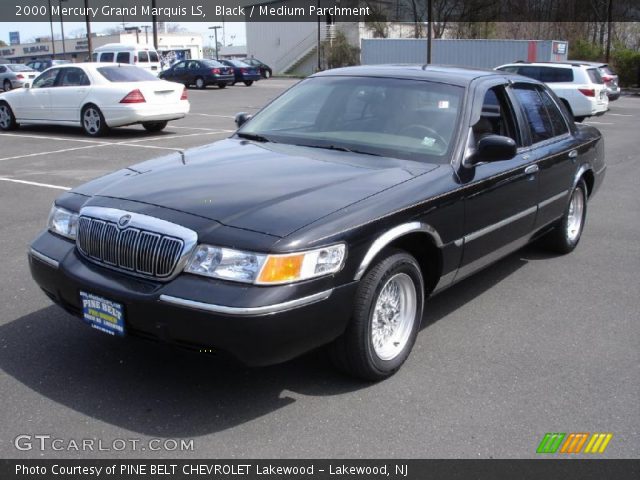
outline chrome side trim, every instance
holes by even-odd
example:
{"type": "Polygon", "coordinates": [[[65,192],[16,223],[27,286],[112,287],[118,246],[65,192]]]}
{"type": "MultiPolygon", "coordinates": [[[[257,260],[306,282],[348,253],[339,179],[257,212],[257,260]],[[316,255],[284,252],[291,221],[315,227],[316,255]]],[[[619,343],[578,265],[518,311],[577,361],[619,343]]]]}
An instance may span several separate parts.
{"type": "Polygon", "coordinates": [[[371,263],[377,254],[393,241],[409,233],[420,232],[427,234],[434,240],[437,247],[442,247],[442,241],[437,231],[429,225],[421,222],[416,221],[397,226],[387,231],[381,235],[374,241],[365,255],[355,275],[354,280],[360,280],[371,263]]]}
{"type": "Polygon", "coordinates": [[[540,209],[545,207],[554,202],[564,198],[568,194],[568,190],[566,190],[545,200],[539,203],[538,206],[540,209]]]}
{"type": "Polygon", "coordinates": [[[268,315],[297,308],[324,300],[330,297],[334,289],[331,289],[308,296],[277,304],[255,307],[234,307],[218,305],[195,301],[167,295],[160,295],[159,301],[192,309],[234,316],[268,315]]]}
{"type": "Polygon", "coordinates": [[[55,268],[59,268],[59,262],[43,254],[32,248],[30,248],[29,254],[35,258],[41,261],[46,264],[55,268]]]}
{"type": "Polygon", "coordinates": [[[474,240],[480,237],[490,233],[511,223],[527,216],[536,212],[538,207],[537,205],[531,207],[512,216],[495,223],[476,231],[469,234],[464,237],[464,242],[466,243],[474,240]]]}

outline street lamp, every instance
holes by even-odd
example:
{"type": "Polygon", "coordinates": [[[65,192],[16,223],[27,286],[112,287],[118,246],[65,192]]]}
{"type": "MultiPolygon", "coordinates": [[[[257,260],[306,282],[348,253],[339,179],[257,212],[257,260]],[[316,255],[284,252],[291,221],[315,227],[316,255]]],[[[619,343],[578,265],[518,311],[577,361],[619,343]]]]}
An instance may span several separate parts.
{"type": "Polygon", "coordinates": [[[89,57],[89,61],[93,60],[92,59],[92,44],[91,29],[88,5],[88,0],[84,0],[85,10],[87,12],[85,18],[86,23],[87,39],[87,44],[89,57]]]}
{"type": "Polygon", "coordinates": [[[217,31],[218,29],[223,28],[220,26],[211,26],[213,27],[209,27],[209,29],[213,29],[214,31],[215,42],[215,46],[216,60],[219,60],[218,50],[217,31]]]}

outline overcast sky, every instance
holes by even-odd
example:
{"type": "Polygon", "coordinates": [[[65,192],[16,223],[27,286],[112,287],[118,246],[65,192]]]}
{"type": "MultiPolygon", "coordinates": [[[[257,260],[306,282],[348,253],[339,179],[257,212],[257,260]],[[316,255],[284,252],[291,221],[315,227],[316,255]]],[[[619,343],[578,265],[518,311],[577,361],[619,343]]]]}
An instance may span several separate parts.
{"type": "MultiPolygon", "coordinates": [[[[31,39],[37,37],[50,36],[50,26],[48,22],[28,22],[16,23],[0,22],[0,39],[9,44],[9,31],[19,31],[21,42],[25,43],[31,39]]],[[[225,36],[225,44],[245,45],[246,41],[245,32],[245,26],[243,22],[227,22],[224,24],[225,36]]],[[[214,42],[208,38],[214,32],[207,29],[211,26],[220,25],[222,23],[196,22],[180,23],[180,26],[191,32],[203,34],[203,40],[205,47],[214,42]]],[[[85,32],[85,24],[81,22],[64,22],[65,37],[80,31],[85,32]]],[[[97,23],[92,23],[92,32],[99,33],[110,28],[123,25],[121,23],[111,22],[101,22],[97,23]]],[[[54,34],[60,35],[60,22],[53,22],[54,34]]],[[[126,26],[134,26],[151,25],[151,23],[127,23],[126,26]]],[[[218,29],[218,41],[222,43],[222,29],[218,29]]],[[[151,28],[148,33],[151,35],[151,28]]],[[[144,35],[144,29],[141,35],[144,35]]]]}

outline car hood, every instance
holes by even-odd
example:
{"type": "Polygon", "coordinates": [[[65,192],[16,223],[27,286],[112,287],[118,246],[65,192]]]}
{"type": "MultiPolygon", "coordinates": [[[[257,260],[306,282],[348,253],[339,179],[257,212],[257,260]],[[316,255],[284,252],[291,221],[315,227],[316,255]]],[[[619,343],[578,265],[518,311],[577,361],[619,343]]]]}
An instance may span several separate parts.
{"type": "Polygon", "coordinates": [[[72,191],[80,194],[130,200],[160,206],[210,219],[225,225],[281,237],[285,236],[323,217],[433,169],[436,165],[345,152],[278,144],[261,144],[229,138],[213,144],[145,162],[81,186],[72,191]]]}

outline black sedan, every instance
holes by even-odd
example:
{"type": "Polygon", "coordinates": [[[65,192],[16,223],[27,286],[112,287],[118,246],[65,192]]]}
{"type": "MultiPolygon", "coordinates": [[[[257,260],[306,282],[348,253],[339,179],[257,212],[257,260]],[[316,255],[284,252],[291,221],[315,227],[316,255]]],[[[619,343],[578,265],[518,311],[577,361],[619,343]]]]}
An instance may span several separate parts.
{"type": "Polygon", "coordinates": [[[234,72],[235,78],[232,84],[233,85],[238,82],[243,82],[246,86],[250,86],[256,81],[260,80],[261,76],[258,68],[249,65],[241,61],[237,60],[220,60],[220,62],[232,68],[234,72]]]}
{"type": "Polygon", "coordinates": [[[259,71],[262,77],[263,78],[267,79],[271,77],[273,73],[271,67],[270,67],[256,58],[243,58],[241,61],[251,66],[258,68],[259,71]]]}
{"type": "Polygon", "coordinates": [[[187,88],[194,84],[198,89],[203,89],[210,85],[216,85],[220,88],[224,88],[229,84],[234,83],[234,75],[232,69],[225,65],[214,60],[185,60],[177,63],[168,69],[159,74],[159,78],[184,84],[187,88]]]}
{"type": "MultiPolygon", "coordinates": [[[[420,329],[427,298],[540,237],[554,252],[569,253],[578,245],[585,223],[588,202],[601,186],[605,171],[602,134],[592,126],[576,125],[554,93],[535,80],[506,73],[430,66],[374,66],[346,68],[319,73],[297,84],[254,116],[237,114],[238,130],[228,139],[197,149],[173,154],[112,173],[66,192],[54,202],[46,229],[32,243],[29,255],[32,276],[52,300],[93,327],[111,335],[140,335],[199,350],[228,351],[249,365],[272,365],[326,344],[336,365],[356,376],[377,381],[396,372],[408,356],[420,329]]],[[[527,285],[527,295],[536,295],[535,286],[527,285]]]]}

